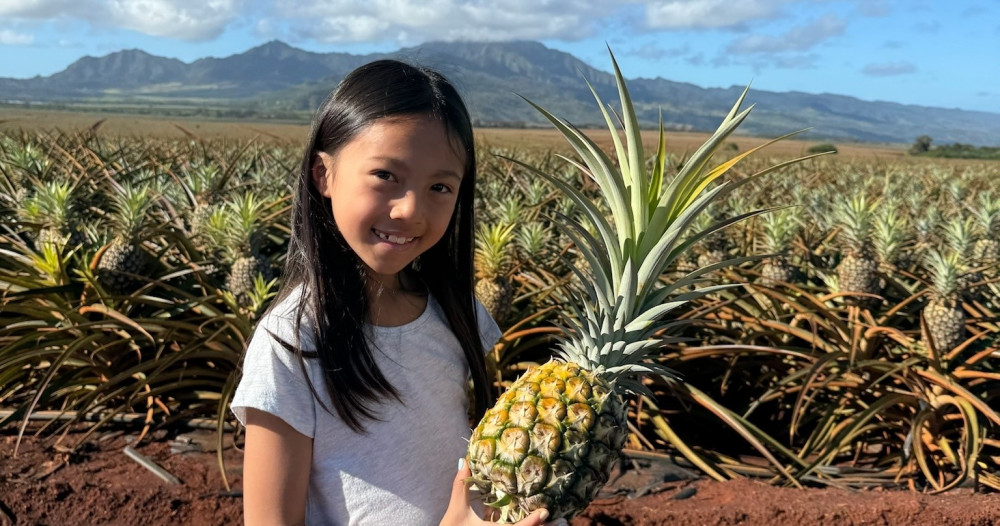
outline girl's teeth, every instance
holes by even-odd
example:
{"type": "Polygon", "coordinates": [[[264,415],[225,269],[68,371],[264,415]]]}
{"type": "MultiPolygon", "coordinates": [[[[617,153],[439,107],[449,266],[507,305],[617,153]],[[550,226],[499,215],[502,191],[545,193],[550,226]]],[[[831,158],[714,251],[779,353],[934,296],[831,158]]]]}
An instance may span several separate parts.
{"type": "Polygon", "coordinates": [[[407,243],[411,241],[416,238],[410,238],[402,237],[391,235],[376,231],[376,234],[382,239],[390,242],[396,244],[403,244],[407,243]]]}

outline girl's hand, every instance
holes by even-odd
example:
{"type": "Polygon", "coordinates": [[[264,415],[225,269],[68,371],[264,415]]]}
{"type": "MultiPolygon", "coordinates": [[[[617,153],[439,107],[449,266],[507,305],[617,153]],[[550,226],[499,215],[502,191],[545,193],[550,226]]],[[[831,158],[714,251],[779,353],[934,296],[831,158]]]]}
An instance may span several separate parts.
{"type": "MultiPolygon", "coordinates": [[[[481,519],[470,504],[469,491],[467,485],[467,479],[472,475],[471,470],[463,459],[460,463],[459,469],[454,480],[453,489],[449,506],[439,526],[482,525],[497,524],[481,519]]],[[[549,515],[547,509],[534,510],[530,515],[518,522],[513,526],[566,526],[567,522],[563,518],[549,524],[545,522],[549,515]]]]}

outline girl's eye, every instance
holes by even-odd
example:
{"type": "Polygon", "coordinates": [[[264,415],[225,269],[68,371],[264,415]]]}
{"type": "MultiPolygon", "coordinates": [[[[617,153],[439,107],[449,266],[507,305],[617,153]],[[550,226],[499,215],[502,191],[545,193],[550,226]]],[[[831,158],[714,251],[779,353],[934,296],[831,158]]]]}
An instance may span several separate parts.
{"type": "Polygon", "coordinates": [[[376,177],[383,180],[390,181],[394,179],[394,176],[390,172],[383,170],[377,170],[372,173],[376,177]]]}
{"type": "Polygon", "coordinates": [[[444,184],[436,184],[431,187],[433,191],[440,193],[451,193],[452,189],[448,186],[444,184]]]}

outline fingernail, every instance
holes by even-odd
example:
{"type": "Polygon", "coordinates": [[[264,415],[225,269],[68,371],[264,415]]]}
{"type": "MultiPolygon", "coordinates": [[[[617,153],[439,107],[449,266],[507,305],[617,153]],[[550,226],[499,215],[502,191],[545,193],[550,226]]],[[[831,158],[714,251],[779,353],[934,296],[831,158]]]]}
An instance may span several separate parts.
{"type": "Polygon", "coordinates": [[[465,464],[465,458],[460,458],[458,461],[458,470],[460,471],[464,468],[465,464]]]}
{"type": "Polygon", "coordinates": [[[539,516],[540,520],[544,521],[549,517],[549,513],[547,510],[543,509],[539,514],[539,516]]]}

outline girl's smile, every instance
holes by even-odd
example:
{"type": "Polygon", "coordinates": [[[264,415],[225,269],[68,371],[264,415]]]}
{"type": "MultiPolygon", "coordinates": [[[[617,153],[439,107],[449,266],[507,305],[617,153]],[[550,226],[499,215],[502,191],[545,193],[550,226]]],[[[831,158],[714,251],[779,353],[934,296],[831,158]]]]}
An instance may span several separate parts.
{"type": "Polygon", "coordinates": [[[395,275],[442,238],[451,222],[465,166],[465,159],[457,153],[461,151],[440,120],[430,114],[379,119],[363,129],[334,155],[320,152],[313,168],[313,179],[321,194],[330,199],[334,219],[344,239],[365,264],[374,278],[387,285],[396,283],[395,275]]]}

